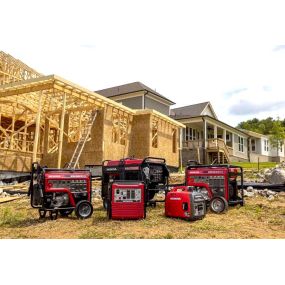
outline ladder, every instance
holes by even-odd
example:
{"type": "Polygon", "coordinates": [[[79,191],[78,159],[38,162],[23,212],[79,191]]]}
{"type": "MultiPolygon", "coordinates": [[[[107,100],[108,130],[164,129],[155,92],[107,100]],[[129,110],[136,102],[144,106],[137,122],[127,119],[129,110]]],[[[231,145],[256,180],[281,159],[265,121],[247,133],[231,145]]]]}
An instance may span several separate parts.
{"type": "Polygon", "coordinates": [[[83,130],[81,134],[81,136],[78,142],[71,159],[69,163],[67,163],[67,168],[74,168],[78,165],[79,159],[84,148],[86,142],[91,132],[92,127],[97,116],[98,111],[97,110],[93,110],[88,120],[87,124],[83,130]]]}

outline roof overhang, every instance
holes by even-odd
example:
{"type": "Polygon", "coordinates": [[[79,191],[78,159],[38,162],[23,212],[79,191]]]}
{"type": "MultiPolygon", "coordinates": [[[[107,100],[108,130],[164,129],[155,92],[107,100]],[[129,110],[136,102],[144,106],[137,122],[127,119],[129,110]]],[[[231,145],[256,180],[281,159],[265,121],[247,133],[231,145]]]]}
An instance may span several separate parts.
{"type": "MultiPolygon", "coordinates": [[[[89,108],[102,108],[107,105],[129,114],[135,114],[134,110],[131,109],[103,96],[98,94],[55,75],[50,75],[48,76],[43,76],[38,78],[20,81],[2,85],[0,87],[0,103],[8,98],[14,102],[19,102],[20,98],[25,99],[27,104],[32,106],[35,112],[36,112],[35,106],[37,105],[37,98],[41,92],[49,97],[51,101],[46,100],[46,101],[43,105],[43,112],[52,113],[56,113],[61,111],[61,106],[56,104],[56,95],[65,93],[67,96],[67,101],[72,111],[89,108]]],[[[69,111],[68,107],[65,111],[69,111]]]]}

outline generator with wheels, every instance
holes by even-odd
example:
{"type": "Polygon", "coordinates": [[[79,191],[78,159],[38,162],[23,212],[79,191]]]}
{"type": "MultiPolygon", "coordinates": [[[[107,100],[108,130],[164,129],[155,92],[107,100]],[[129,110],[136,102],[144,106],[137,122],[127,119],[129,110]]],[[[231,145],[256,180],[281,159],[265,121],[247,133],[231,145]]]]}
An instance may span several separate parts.
{"type": "Polygon", "coordinates": [[[145,183],[138,181],[117,181],[112,183],[109,189],[108,198],[108,203],[107,212],[109,219],[116,219],[120,220],[131,219],[144,219],[146,216],[146,199],[145,191],[146,193],[145,183]]]}
{"type": "Polygon", "coordinates": [[[203,219],[206,213],[206,202],[202,194],[197,191],[194,187],[182,186],[178,186],[180,187],[175,187],[167,193],[165,203],[165,215],[168,217],[172,217],[185,219],[194,221],[195,220],[203,219]]]}
{"type": "Polygon", "coordinates": [[[212,212],[217,213],[222,213],[227,211],[229,205],[244,205],[243,180],[243,168],[239,166],[229,165],[223,165],[219,164],[215,165],[201,165],[197,164],[189,163],[185,170],[185,178],[187,186],[192,186],[197,187],[206,200],[209,207],[212,212]],[[240,185],[240,191],[238,188],[238,182],[240,185]]]}
{"type": "Polygon", "coordinates": [[[75,209],[75,213],[78,218],[83,219],[89,218],[93,212],[93,207],[91,203],[91,172],[88,170],[62,169],[54,169],[45,167],[41,167],[38,163],[32,163],[31,178],[29,190],[31,205],[34,208],[38,208],[39,212],[40,218],[44,218],[48,212],[51,219],[57,219],[58,213],[62,216],[69,216],[75,209]]]}

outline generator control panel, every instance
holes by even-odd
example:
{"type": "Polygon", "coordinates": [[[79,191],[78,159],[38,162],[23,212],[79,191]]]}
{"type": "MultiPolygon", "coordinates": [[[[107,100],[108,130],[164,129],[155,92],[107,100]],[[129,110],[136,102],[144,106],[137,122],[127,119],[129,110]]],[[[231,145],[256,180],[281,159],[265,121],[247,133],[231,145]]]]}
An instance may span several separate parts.
{"type": "Polygon", "coordinates": [[[195,175],[191,176],[190,175],[189,180],[192,182],[198,183],[200,182],[207,183],[211,188],[214,194],[221,195],[224,193],[225,185],[225,177],[223,176],[207,176],[209,175],[202,176],[193,176],[195,175]]]}
{"type": "Polygon", "coordinates": [[[141,191],[143,191],[139,188],[134,188],[130,189],[124,188],[116,188],[114,192],[114,202],[141,202],[141,197],[142,199],[141,191]]]}

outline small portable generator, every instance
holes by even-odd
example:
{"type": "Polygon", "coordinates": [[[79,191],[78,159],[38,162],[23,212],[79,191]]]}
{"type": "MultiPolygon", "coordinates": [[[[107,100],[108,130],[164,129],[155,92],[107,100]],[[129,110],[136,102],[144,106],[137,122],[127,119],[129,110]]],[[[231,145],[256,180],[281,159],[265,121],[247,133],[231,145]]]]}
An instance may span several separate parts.
{"type": "Polygon", "coordinates": [[[59,212],[61,216],[69,216],[75,209],[76,216],[82,219],[89,218],[93,212],[93,207],[91,203],[91,172],[88,170],[62,169],[55,169],[42,167],[37,163],[33,163],[32,166],[30,187],[29,188],[29,194],[31,197],[31,207],[39,209],[40,218],[44,218],[48,211],[51,219],[56,219],[59,212]]]}
{"type": "Polygon", "coordinates": [[[194,187],[184,186],[179,186],[181,187],[176,187],[167,193],[165,203],[165,215],[168,217],[183,218],[181,219],[194,220],[203,219],[206,213],[206,202],[202,194],[196,191],[194,187]]]}
{"type": "Polygon", "coordinates": [[[144,219],[146,216],[146,193],[145,183],[138,181],[117,181],[112,183],[109,189],[108,202],[107,212],[109,219],[122,219],[120,220],[129,219],[144,219]]]}

